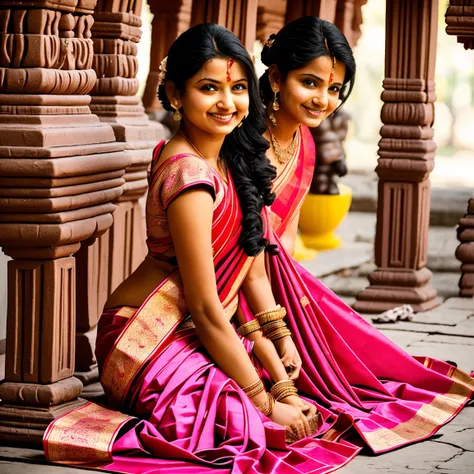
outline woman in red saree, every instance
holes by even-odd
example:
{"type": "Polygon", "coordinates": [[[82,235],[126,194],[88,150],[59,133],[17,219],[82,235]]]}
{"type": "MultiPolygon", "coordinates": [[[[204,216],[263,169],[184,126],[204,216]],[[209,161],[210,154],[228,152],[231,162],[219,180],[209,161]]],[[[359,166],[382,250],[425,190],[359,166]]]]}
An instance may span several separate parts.
{"type": "MultiPolygon", "coordinates": [[[[332,24],[314,17],[305,17],[288,24],[276,35],[270,36],[262,52],[262,60],[270,69],[259,81],[269,117],[267,137],[273,146],[268,153],[273,164],[278,165],[278,155],[299,140],[299,147],[280,167],[273,189],[278,196],[270,209],[274,232],[271,242],[274,249],[266,260],[275,299],[288,310],[287,322],[292,334],[274,341],[278,352],[303,396],[315,401],[326,422],[322,430],[324,439],[344,439],[358,445],[366,445],[375,453],[382,453],[429,437],[456,415],[473,394],[474,379],[451,365],[434,359],[410,356],[375,329],[289,256],[286,249],[290,250],[295,235],[300,206],[310,186],[314,165],[314,142],[306,126],[315,127],[344,103],[352,88],[355,66],[350,48],[341,32],[332,24]]],[[[239,319],[242,323],[254,317],[242,298],[239,319]]]]}
{"type": "Polygon", "coordinates": [[[179,132],[166,144],[160,143],[155,151],[150,174],[147,214],[149,256],[109,299],[100,321],[96,351],[103,385],[108,398],[108,407],[90,403],[52,422],[44,436],[45,454],[50,461],[129,473],[157,473],[172,469],[177,472],[274,473],[326,473],[346,464],[360,449],[348,443],[313,438],[319,428],[315,405],[299,399],[272,342],[265,339],[254,352],[252,342],[239,336],[248,335],[258,342],[258,331],[245,325],[236,331],[230,321],[237,309],[240,289],[255,313],[265,313],[276,304],[265,270],[263,250],[271,236],[263,205],[272,203],[271,182],[276,173],[264,155],[268,145],[261,135],[264,130],[264,111],[258,99],[257,83],[249,55],[234,35],[215,24],[197,25],[179,37],[171,47],[167,61],[163,61],[159,95],[165,108],[174,111],[174,118],[181,121],[179,132]]]}

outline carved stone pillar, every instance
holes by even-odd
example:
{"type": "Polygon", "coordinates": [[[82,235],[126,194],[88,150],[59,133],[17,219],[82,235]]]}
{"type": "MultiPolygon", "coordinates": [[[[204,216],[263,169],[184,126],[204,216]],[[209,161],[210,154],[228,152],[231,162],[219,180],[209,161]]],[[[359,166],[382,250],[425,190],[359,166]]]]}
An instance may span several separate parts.
{"type": "Polygon", "coordinates": [[[313,15],[325,20],[335,23],[336,13],[336,9],[339,2],[335,0],[292,0],[288,2],[286,18],[286,24],[303,16],[313,15]]]}
{"type": "Polygon", "coordinates": [[[256,36],[263,44],[271,34],[276,33],[284,26],[287,6],[287,0],[258,0],[257,21],[257,29],[256,36]]]}
{"type": "Polygon", "coordinates": [[[99,0],[94,11],[94,24],[91,29],[94,52],[92,66],[97,75],[92,94],[91,109],[99,118],[101,122],[112,127],[116,141],[124,147],[131,162],[125,173],[125,183],[122,187],[123,193],[116,201],[117,206],[112,227],[96,241],[87,243],[87,248],[77,255],[81,279],[78,288],[81,297],[77,306],[77,328],[76,375],[85,384],[98,380],[98,373],[94,355],[96,327],[106,298],[124,279],[130,275],[146,255],[145,228],[142,206],[139,200],[147,191],[147,168],[151,160],[153,148],[165,133],[162,124],[150,121],[137,94],[139,84],[136,76],[138,68],[137,47],[141,34],[140,30],[142,1],[99,0]],[[95,286],[89,276],[98,275],[99,281],[95,286]]]}
{"type": "MultiPolygon", "coordinates": [[[[457,232],[458,238],[461,242],[456,251],[456,257],[462,262],[461,269],[462,275],[459,282],[460,292],[460,296],[470,297],[474,297],[474,195],[468,203],[467,214],[461,218],[457,232]]],[[[446,13],[447,34],[457,36],[458,43],[463,43],[466,50],[470,50],[474,49],[474,1],[456,0],[451,0],[446,13]]]]}
{"type": "Polygon", "coordinates": [[[257,0],[235,0],[231,2],[227,0],[193,0],[191,19],[191,26],[202,23],[216,23],[224,26],[231,31],[237,36],[248,51],[253,52],[254,44],[256,37],[257,11],[257,0]]]}
{"type": "Polygon", "coordinates": [[[379,177],[375,257],[377,269],[369,275],[370,286],[358,294],[355,308],[361,312],[379,312],[407,302],[417,311],[426,311],[440,304],[436,291],[429,283],[432,275],[426,267],[427,257],[430,202],[430,188],[429,175],[433,168],[436,146],[433,140],[433,129],[435,92],[434,77],[436,53],[438,2],[427,0],[387,0],[386,33],[386,63],[383,99],[381,139],[379,146],[379,157],[376,171],[379,177]]]}
{"type": "Polygon", "coordinates": [[[149,6],[153,14],[152,29],[152,36],[150,56],[150,68],[145,89],[143,96],[143,104],[147,113],[150,114],[158,113],[158,118],[162,118],[158,112],[163,110],[157,96],[157,91],[159,79],[159,67],[162,60],[166,56],[170,46],[179,35],[189,28],[191,17],[191,12],[192,0],[178,0],[171,2],[164,2],[161,0],[149,0],[149,6]]]}
{"type": "Polygon", "coordinates": [[[124,169],[130,164],[122,145],[116,143],[112,127],[100,122],[97,116],[91,113],[89,91],[95,86],[96,74],[92,67],[93,53],[90,28],[93,22],[92,13],[97,0],[72,0],[65,2],[50,0],[4,1],[0,7],[0,129],[0,243],[5,253],[14,259],[8,263],[8,291],[6,381],[0,385],[0,440],[41,442],[43,431],[54,418],[82,403],[77,398],[82,388],[81,382],[74,376],[76,294],[74,253],[78,251],[81,242],[105,231],[112,223],[113,202],[122,194],[124,169]]]}

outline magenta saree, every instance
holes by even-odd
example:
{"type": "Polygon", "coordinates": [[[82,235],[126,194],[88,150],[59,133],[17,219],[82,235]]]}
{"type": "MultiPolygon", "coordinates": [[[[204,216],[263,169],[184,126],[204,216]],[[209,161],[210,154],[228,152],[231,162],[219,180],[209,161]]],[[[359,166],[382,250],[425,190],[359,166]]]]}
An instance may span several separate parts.
{"type": "MultiPolygon", "coordinates": [[[[238,386],[215,365],[200,342],[188,313],[178,269],[150,295],[140,308],[124,307],[106,310],[101,318],[97,343],[97,356],[101,369],[101,380],[108,397],[108,407],[90,403],[59,418],[48,427],[44,437],[45,454],[50,461],[128,473],[161,473],[167,470],[180,473],[209,472],[236,473],[328,473],[349,462],[361,449],[347,442],[307,438],[287,447],[285,441],[285,429],[269,420],[257,410],[238,386]]],[[[166,220],[166,206],[182,191],[194,185],[207,186],[215,197],[212,235],[217,288],[224,310],[230,319],[236,311],[240,286],[252,262],[238,245],[241,218],[240,209],[232,180],[226,183],[197,156],[179,155],[153,167],[147,210],[150,253],[171,263],[174,255],[166,220]]],[[[262,367],[256,363],[256,369],[263,373],[262,367]]],[[[326,419],[332,415],[326,411],[326,419]]]]}
{"type": "Polygon", "coordinates": [[[279,242],[279,238],[299,208],[310,184],[314,166],[314,144],[309,130],[302,128],[302,148],[295,164],[289,164],[295,169],[277,182],[278,197],[272,207],[274,231],[272,242],[278,250],[267,257],[268,271],[276,301],[288,309],[288,323],[303,363],[297,385],[302,394],[317,404],[324,416],[330,412],[323,430],[325,439],[347,439],[360,446],[362,441],[375,453],[380,453],[429,437],[458,413],[472,395],[474,388],[474,379],[446,363],[426,358],[414,358],[402,350],[368,323],[286,253],[279,242]]]}

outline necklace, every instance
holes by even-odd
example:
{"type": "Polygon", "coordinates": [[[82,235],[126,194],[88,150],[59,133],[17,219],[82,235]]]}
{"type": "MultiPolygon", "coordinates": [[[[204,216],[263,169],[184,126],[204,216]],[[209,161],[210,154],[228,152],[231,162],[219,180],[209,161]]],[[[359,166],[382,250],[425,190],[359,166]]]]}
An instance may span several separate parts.
{"type": "Polygon", "coordinates": [[[284,164],[288,163],[294,155],[296,150],[298,149],[299,141],[299,134],[297,130],[294,135],[292,140],[289,146],[285,149],[281,148],[277,140],[270,127],[268,128],[270,135],[273,148],[277,159],[280,164],[284,164]]]}
{"type": "MultiPolygon", "coordinates": [[[[227,172],[225,168],[220,166],[220,161],[221,161],[218,156],[216,160],[217,168],[217,172],[226,183],[227,181],[227,172]]],[[[197,147],[196,147],[184,133],[180,133],[179,135],[184,138],[200,157],[206,161],[208,161],[207,160],[197,147]]]]}

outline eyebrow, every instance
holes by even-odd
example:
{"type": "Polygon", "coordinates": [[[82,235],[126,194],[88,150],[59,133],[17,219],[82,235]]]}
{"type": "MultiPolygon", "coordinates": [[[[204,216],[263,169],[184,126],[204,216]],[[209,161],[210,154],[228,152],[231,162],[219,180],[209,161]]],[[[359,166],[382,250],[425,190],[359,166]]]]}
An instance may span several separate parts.
{"type": "MultiPolygon", "coordinates": [[[[321,78],[311,73],[302,73],[302,76],[309,76],[320,82],[325,82],[324,79],[321,78]]],[[[332,86],[336,85],[342,87],[343,85],[342,83],[336,82],[331,83],[332,86]]]]}
{"type": "MultiPolygon", "coordinates": [[[[222,84],[222,82],[214,79],[205,77],[196,82],[196,84],[205,81],[211,82],[217,84],[222,84]]],[[[247,78],[241,78],[241,79],[232,82],[238,83],[239,82],[248,82],[247,78]]]]}

